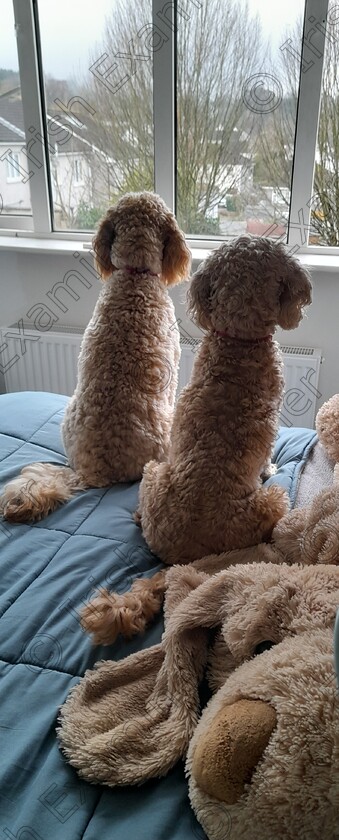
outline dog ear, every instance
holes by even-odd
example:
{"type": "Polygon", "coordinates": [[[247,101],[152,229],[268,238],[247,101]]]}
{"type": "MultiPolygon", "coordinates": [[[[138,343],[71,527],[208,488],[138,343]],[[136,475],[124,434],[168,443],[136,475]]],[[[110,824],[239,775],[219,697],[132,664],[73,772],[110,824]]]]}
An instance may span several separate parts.
{"type": "Polygon", "coordinates": [[[211,302],[210,298],[211,292],[211,273],[208,263],[203,263],[194,274],[187,295],[188,313],[196,325],[204,329],[208,329],[210,325],[211,302]]]}
{"type": "Polygon", "coordinates": [[[98,272],[103,280],[107,279],[111,276],[113,268],[111,260],[111,250],[115,235],[114,221],[114,208],[110,208],[105,216],[101,221],[97,232],[93,240],[93,248],[95,256],[95,261],[98,272]]]}
{"type": "Polygon", "coordinates": [[[187,278],[189,274],[191,265],[191,253],[186,245],[184,235],[179,228],[173,216],[167,226],[167,233],[165,237],[162,265],[162,278],[168,286],[173,285],[187,278]]]}
{"type": "Polygon", "coordinates": [[[280,296],[280,311],[278,323],[281,328],[287,330],[296,328],[301,320],[303,307],[309,305],[312,301],[312,290],[309,272],[304,268],[295,259],[288,257],[289,263],[287,273],[282,282],[282,286],[280,296]]]}

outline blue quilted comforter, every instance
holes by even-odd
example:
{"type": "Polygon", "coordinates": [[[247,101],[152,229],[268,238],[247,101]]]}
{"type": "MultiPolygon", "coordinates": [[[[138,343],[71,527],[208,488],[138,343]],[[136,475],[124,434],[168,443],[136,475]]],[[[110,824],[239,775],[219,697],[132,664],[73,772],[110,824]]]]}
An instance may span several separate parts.
{"type": "MultiPolygon", "coordinates": [[[[160,642],[162,630],[161,618],[141,637],[130,642],[118,641],[114,646],[94,648],[79,624],[78,611],[99,584],[122,592],[129,588],[136,577],[153,574],[162,565],[147,548],[132,518],[137,502],[138,484],[128,484],[105,490],[91,490],[80,494],[36,526],[11,525],[0,520],[0,541],[1,563],[0,590],[0,836],[15,840],[129,840],[135,836],[142,840],[202,840],[205,836],[190,810],[182,762],[166,778],[147,783],[140,788],[108,789],[81,781],[58,749],[55,732],[57,714],[70,689],[94,662],[101,659],[119,659],[138,649],[160,642]]],[[[16,475],[22,467],[35,461],[66,463],[60,436],[60,423],[68,398],[46,393],[21,393],[0,396],[0,438],[1,486],[16,475]]],[[[282,429],[276,445],[276,455],[279,471],[274,479],[288,490],[293,504],[299,471],[316,439],[315,431],[282,429]]]]}

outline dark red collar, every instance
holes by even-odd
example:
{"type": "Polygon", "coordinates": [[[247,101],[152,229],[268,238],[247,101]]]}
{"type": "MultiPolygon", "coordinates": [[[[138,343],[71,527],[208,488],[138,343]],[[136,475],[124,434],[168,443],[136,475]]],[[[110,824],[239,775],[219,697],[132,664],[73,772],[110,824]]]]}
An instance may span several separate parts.
{"type": "Polygon", "coordinates": [[[149,268],[140,268],[129,266],[130,265],[126,265],[119,268],[115,266],[112,267],[112,271],[122,270],[126,270],[129,273],[133,275],[145,274],[146,273],[154,277],[160,277],[160,274],[152,272],[149,268]]]}
{"type": "Polygon", "coordinates": [[[267,335],[259,338],[242,338],[230,335],[228,332],[224,331],[214,330],[214,334],[224,338],[231,342],[235,342],[247,344],[259,343],[264,342],[268,342],[272,340],[272,334],[267,335]]]}

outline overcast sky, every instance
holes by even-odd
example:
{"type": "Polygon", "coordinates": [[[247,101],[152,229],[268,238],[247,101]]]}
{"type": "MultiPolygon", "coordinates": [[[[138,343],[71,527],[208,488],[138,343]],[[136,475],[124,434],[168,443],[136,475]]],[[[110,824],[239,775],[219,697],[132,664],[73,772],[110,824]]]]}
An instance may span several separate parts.
{"type": "MultiPolygon", "coordinates": [[[[39,11],[45,71],[57,78],[64,79],[87,70],[89,65],[89,54],[100,54],[105,16],[109,16],[114,8],[114,0],[60,0],[56,3],[51,0],[39,0],[39,11]]],[[[252,13],[259,13],[264,37],[270,40],[273,52],[281,45],[284,30],[288,25],[292,25],[303,12],[304,0],[284,0],[278,3],[273,0],[248,0],[249,8],[252,13]]],[[[18,67],[13,19],[12,0],[1,0],[0,66],[17,71],[18,67]]]]}

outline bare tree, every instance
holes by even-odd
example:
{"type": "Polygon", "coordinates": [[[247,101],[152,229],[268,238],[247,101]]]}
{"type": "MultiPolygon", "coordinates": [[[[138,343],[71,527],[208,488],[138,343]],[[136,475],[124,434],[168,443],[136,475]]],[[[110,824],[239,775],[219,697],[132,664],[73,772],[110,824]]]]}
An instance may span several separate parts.
{"type": "Polygon", "coordinates": [[[188,21],[180,19],[178,29],[178,112],[177,135],[178,140],[177,209],[179,220],[185,230],[194,233],[195,219],[200,213],[202,219],[237,186],[234,164],[238,161],[242,151],[248,151],[248,112],[241,97],[244,83],[258,67],[258,61],[262,47],[258,19],[251,17],[246,4],[226,0],[222,5],[216,0],[210,0],[188,21]]]}
{"type": "MultiPolygon", "coordinates": [[[[87,186],[85,182],[79,189],[76,179],[76,166],[74,157],[67,155],[67,161],[66,168],[63,172],[59,165],[59,158],[53,159],[51,163],[51,180],[54,199],[53,203],[57,227],[66,228],[71,228],[76,226],[77,213],[79,205],[83,204],[87,196],[87,186]],[[75,188],[79,193],[75,197],[75,188]]],[[[79,155],[78,160],[83,161],[79,155]]]]}
{"type": "MultiPolygon", "coordinates": [[[[181,0],[178,9],[177,57],[177,212],[180,224],[189,233],[205,232],[214,208],[237,186],[234,165],[243,149],[248,148],[249,115],[242,99],[242,85],[258,66],[262,50],[259,21],[250,15],[245,0],[225,0],[221,6],[218,0],[209,0],[198,7],[190,0],[181,0]]],[[[96,144],[107,153],[112,161],[112,198],[125,190],[154,189],[152,78],[152,53],[147,47],[146,31],[151,26],[151,8],[148,0],[143,0],[138,4],[126,4],[121,0],[117,0],[112,16],[107,20],[101,54],[107,57],[100,67],[101,74],[117,60],[117,54],[130,52],[130,43],[143,59],[139,59],[133,75],[120,89],[112,93],[108,74],[106,81],[93,71],[93,65],[97,64],[100,53],[92,56],[92,70],[83,84],[83,95],[96,111],[92,125],[96,144]]],[[[120,59],[121,77],[126,71],[126,63],[120,59]]],[[[159,29],[165,32],[167,24],[159,22],[159,29]]]]}
{"type": "MultiPolygon", "coordinates": [[[[258,115],[257,128],[257,138],[255,150],[256,156],[261,163],[261,174],[259,191],[264,186],[265,182],[263,175],[265,171],[267,186],[273,186],[280,199],[280,203],[287,213],[289,209],[289,199],[286,190],[290,190],[291,182],[296,122],[299,79],[300,70],[298,61],[295,57],[301,47],[302,23],[300,19],[295,26],[293,34],[294,53],[279,50],[275,59],[270,58],[270,68],[273,78],[279,81],[283,95],[278,107],[267,114],[263,113],[258,115]]],[[[272,219],[276,219],[276,210],[273,204],[271,210],[272,219]]],[[[283,44],[291,34],[288,30],[282,40],[283,44]]]]}
{"type": "MultiPolygon", "coordinates": [[[[311,221],[312,226],[311,241],[315,244],[335,246],[339,245],[339,67],[339,24],[333,24],[326,42],[322,86],[322,94],[318,132],[316,157],[313,187],[311,221]]],[[[277,189],[286,205],[289,203],[284,188],[290,188],[292,168],[300,66],[298,55],[301,51],[302,21],[299,20],[293,30],[285,33],[284,43],[289,39],[294,48],[281,51],[273,72],[281,80],[284,91],[284,98],[279,108],[271,114],[269,119],[263,122],[258,140],[257,153],[262,160],[267,173],[267,181],[277,189]]]]}
{"type": "MultiPolygon", "coordinates": [[[[111,162],[111,197],[127,190],[153,189],[154,179],[154,168],[152,82],[152,67],[151,54],[143,45],[137,34],[152,19],[151,7],[147,0],[143,0],[138,4],[126,4],[121,0],[117,0],[112,14],[106,21],[104,39],[99,51],[91,56],[91,70],[82,86],[84,96],[95,111],[91,126],[93,142],[108,155],[111,162]],[[131,38],[135,44],[135,50],[145,58],[138,62],[135,73],[124,82],[124,76],[128,75],[128,63],[121,58],[115,59],[117,52],[129,54],[131,38]],[[108,66],[118,62],[118,73],[113,78],[116,82],[121,76],[122,86],[114,91],[114,83],[108,75],[106,80],[102,78],[108,66]],[[101,56],[107,56],[107,62],[100,62],[101,56]],[[96,68],[99,59],[100,66],[96,68]]],[[[102,172],[102,160],[97,156],[96,161],[97,171],[102,172]]]]}
{"type": "Polygon", "coordinates": [[[320,244],[339,246],[339,75],[338,71],[339,61],[339,26],[337,26],[336,38],[327,42],[323,74],[321,107],[318,134],[317,154],[314,179],[312,225],[318,235],[320,244]]]}

